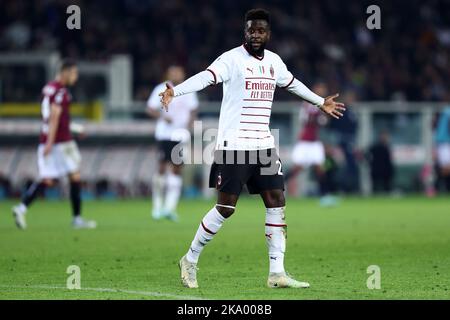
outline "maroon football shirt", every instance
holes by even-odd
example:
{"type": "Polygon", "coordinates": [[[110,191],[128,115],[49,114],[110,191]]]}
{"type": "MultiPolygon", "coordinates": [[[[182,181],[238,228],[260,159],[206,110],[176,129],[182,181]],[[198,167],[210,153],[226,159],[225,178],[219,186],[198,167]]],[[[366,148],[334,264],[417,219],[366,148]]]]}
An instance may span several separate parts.
{"type": "Polygon", "coordinates": [[[40,138],[40,143],[46,143],[49,127],[50,107],[52,103],[59,105],[62,109],[58,127],[56,132],[55,143],[67,142],[73,139],[70,130],[70,115],[69,111],[71,100],[71,96],[67,88],[57,81],[51,81],[43,88],[42,92],[43,98],[41,106],[41,111],[43,123],[40,138]]]}
{"type": "Polygon", "coordinates": [[[308,104],[304,104],[303,108],[305,108],[304,110],[306,121],[303,128],[298,137],[298,140],[304,141],[308,141],[313,142],[318,140],[319,136],[318,132],[320,127],[319,120],[320,115],[321,111],[315,106],[308,104]]]}

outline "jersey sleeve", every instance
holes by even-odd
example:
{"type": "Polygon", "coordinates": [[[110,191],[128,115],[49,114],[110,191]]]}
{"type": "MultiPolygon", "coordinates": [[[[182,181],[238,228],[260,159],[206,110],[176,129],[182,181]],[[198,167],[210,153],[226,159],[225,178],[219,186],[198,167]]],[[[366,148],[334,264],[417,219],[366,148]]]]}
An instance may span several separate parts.
{"type": "Polygon", "coordinates": [[[152,92],[149,97],[147,101],[147,108],[155,110],[157,110],[161,108],[161,104],[160,100],[159,93],[163,91],[160,87],[161,86],[157,86],[152,92]]]}
{"type": "Polygon", "coordinates": [[[187,105],[188,109],[192,111],[197,109],[199,104],[198,97],[196,93],[195,92],[191,94],[190,93],[188,103],[187,105]]]}
{"type": "Polygon", "coordinates": [[[206,70],[212,73],[214,77],[215,83],[216,84],[223,82],[225,82],[229,80],[231,76],[232,64],[232,57],[230,52],[225,52],[214,61],[206,70]]]}
{"type": "Polygon", "coordinates": [[[293,82],[294,78],[292,74],[287,68],[284,62],[283,62],[280,57],[278,64],[279,64],[279,70],[277,80],[277,86],[283,88],[287,88],[293,82]]]}
{"type": "Polygon", "coordinates": [[[60,87],[59,89],[53,85],[49,84],[43,88],[42,93],[46,100],[48,101],[49,105],[56,103],[57,104],[61,104],[64,97],[63,93],[62,95],[61,93],[62,89],[60,87]]]}
{"type": "Polygon", "coordinates": [[[64,98],[65,98],[66,93],[67,93],[65,89],[62,88],[58,90],[52,98],[50,98],[50,102],[60,106],[62,106],[64,98]]]}

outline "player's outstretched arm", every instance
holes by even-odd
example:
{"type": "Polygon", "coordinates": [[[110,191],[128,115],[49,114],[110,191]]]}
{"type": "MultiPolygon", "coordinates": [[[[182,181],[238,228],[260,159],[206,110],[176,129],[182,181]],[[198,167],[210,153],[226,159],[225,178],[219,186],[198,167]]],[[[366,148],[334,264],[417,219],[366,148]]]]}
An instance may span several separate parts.
{"type": "Polygon", "coordinates": [[[339,94],[337,94],[323,98],[313,92],[297,79],[294,78],[289,85],[285,89],[294,94],[295,94],[306,101],[318,107],[325,113],[337,119],[343,116],[343,112],[346,110],[343,103],[337,102],[333,100],[339,96],[339,94]]]}
{"type": "Polygon", "coordinates": [[[185,94],[199,91],[210,85],[215,84],[215,80],[213,74],[208,71],[203,71],[191,77],[180,84],[174,87],[173,87],[168,83],[166,83],[166,90],[158,95],[161,96],[161,101],[163,108],[167,111],[170,103],[174,97],[183,95],[185,94]]]}

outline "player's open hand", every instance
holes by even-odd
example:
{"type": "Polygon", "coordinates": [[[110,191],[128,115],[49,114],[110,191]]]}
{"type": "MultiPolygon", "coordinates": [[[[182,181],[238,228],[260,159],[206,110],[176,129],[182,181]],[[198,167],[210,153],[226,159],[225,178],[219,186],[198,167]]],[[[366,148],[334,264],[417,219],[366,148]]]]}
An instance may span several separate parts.
{"type": "Polygon", "coordinates": [[[320,107],[321,110],[327,114],[337,119],[341,118],[343,115],[343,113],[346,109],[343,103],[337,102],[333,100],[339,96],[339,94],[338,93],[331,96],[326,97],[325,100],[324,104],[320,107]]]}
{"type": "Polygon", "coordinates": [[[172,100],[174,96],[174,93],[172,85],[168,83],[166,83],[166,89],[165,91],[160,93],[159,96],[161,96],[161,102],[166,112],[168,111],[168,106],[172,100]]]}

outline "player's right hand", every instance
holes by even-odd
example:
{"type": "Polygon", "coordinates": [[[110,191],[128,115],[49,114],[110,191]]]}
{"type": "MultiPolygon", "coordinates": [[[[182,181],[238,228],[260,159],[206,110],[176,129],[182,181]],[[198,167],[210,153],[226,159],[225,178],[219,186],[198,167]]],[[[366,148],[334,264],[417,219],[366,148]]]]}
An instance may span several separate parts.
{"type": "Polygon", "coordinates": [[[161,102],[166,112],[168,111],[168,106],[172,100],[174,96],[174,93],[172,85],[168,83],[166,83],[166,89],[165,91],[160,93],[159,96],[161,96],[161,102]]]}
{"type": "Polygon", "coordinates": [[[45,158],[47,156],[50,154],[50,153],[52,149],[52,146],[54,145],[50,144],[45,144],[43,153],[45,158]]]}

